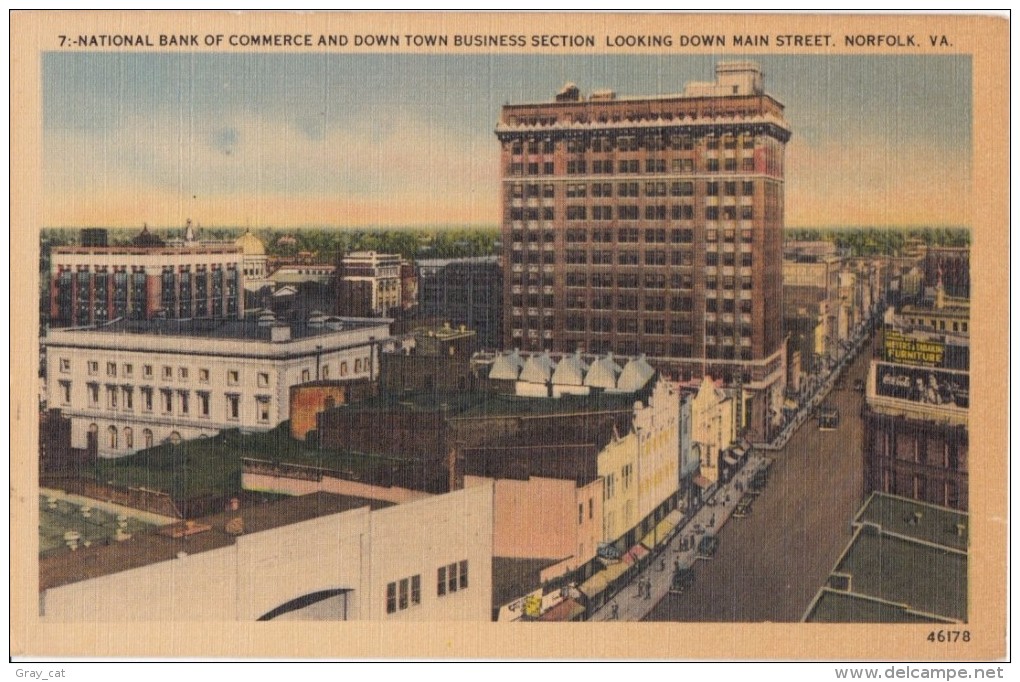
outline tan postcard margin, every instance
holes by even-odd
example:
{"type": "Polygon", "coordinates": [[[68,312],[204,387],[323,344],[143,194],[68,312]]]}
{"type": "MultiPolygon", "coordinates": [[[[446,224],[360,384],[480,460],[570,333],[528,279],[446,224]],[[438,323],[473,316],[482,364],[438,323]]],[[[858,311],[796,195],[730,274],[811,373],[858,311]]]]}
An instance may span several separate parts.
{"type": "MultiPolygon", "coordinates": [[[[994,660],[1006,656],[1008,495],[1009,468],[1007,454],[1009,192],[1009,21],[988,16],[580,14],[414,14],[410,13],[240,14],[195,12],[14,12],[11,17],[11,462],[11,652],[12,656],[75,657],[390,658],[501,658],[724,660],[994,660]],[[432,623],[402,626],[373,623],[301,624],[227,623],[90,623],[47,625],[38,623],[37,556],[38,268],[41,207],[46,199],[42,185],[41,53],[60,49],[58,36],[90,33],[197,34],[253,32],[352,33],[382,31],[396,33],[636,34],[698,32],[833,35],[830,48],[750,48],[750,54],[964,54],[972,56],[973,108],[972,221],[972,402],[970,412],[970,507],[969,644],[926,642],[931,625],[845,625],[712,623],[554,624],[432,623]],[[919,46],[906,48],[844,48],[839,36],[848,32],[890,35],[917,34],[919,46]],[[947,35],[950,46],[928,47],[928,34],[947,35]]],[[[628,53],[713,54],[712,48],[627,48],[628,53]]],[[[527,47],[528,52],[591,54],[592,50],[527,47]]],[[[188,49],[244,52],[247,48],[201,47],[188,49]]],[[[347,47],[346,54],[380,49],[347,47]]],[[[491,50],[458,48],[461,54],[491,50]]],[[[719,55],[740,54],[728,46],[719,55]]]]}

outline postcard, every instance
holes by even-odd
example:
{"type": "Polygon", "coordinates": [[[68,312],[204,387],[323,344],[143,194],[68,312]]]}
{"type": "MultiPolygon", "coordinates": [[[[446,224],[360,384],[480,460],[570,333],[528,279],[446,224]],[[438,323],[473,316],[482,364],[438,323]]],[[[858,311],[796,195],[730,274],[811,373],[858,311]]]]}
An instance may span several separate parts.
{"type": "Polygon", "coordinates": [[[183,12],[24,12],[11,15],[11,399],[12,657],[557,659],[995,661],[1007,656],[1008,22],[991,16],[692,15],[677,13],[230,13],[183,12]]]}

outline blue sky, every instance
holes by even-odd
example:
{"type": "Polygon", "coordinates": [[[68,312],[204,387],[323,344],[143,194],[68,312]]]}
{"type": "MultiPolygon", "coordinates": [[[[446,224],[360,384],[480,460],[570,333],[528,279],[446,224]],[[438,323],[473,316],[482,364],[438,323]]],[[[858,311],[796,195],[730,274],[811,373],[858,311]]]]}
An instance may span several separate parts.
{"type": "MultiPolygon", "coordinates": [[[[493,133],[503,103],[548,100],[567,80],[577,83],[583,93],[608,87],[623,95],[678,93],[687,82],[712,80],[715,63],[728,56],[381,55],[306,54],[45,53],[43,60],[43,162],[47,225],[178,226],[189,216],[204,225],[303,226],[494,224],[498,222],[498,144],[493,133]]],[[[971,67],[967,56],[751,56],[763,66],[766,90],[783,103],[794,134],[787,148],[786,217],[789,226],[970,224],[971,67]]]]}

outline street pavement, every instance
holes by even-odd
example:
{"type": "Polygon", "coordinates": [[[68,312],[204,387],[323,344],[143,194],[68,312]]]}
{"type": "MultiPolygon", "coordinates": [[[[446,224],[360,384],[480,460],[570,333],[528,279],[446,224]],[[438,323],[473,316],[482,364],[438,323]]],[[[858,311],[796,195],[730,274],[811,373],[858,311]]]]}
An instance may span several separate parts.
{"type": "Polygon", "coordinates": [[[662,550],[654,556],[643,571],[593,615],[589,617],[589,621],[606,621],[610,620],[637,621],[645,619],[659,601],[666,597],[671,583],[675,562],[684,567],[689,567],[697,561],[710,561],[697,558],[697,544],[704,535],[716,535],[732,514],[742,493],[737,491],[738,482],[742,490],[747,490],[750,479],[765,461],[763,455],[752,453],[743,467],[729,482],[717,488],[713,495],[689,520],[662,550]],[[638,581],[649,581],[651,588],[647,593],[638,594],[638,581]],[[686,550],[681,550],[682,542],[686,537],[688,541],[686,550]],[[695,532],[695,528],[704,529],[703,533],[695,532]],[[615,615],[613,605],[618,606],[615,615]]]}
{"type": "Polygon", "coordinates": [[[834,389],[825,400],[839,409],[841,422],[836,430],[821,431],[813,419],[805,421],[779,451],[754,451],[736,476],[717,490],[648,565],[598,611],[588,616],[590,621],[798,622],[831,570],[850,537],[850,522],[863,497],[863,426],[859,415],[864,396],[850,389],[855,379],[866,377],[872,353],[866,347],[847,367],[843,389],[834,389]],[[766,490],[754,501],[752,515],[740,519],[730,518],[741,495],[736,485],[746,491],[751,478],[767,457],[774,460],[766,490]],[[675,563],[694,569],[694,581],[683,594],[668,594],[675,563]],[[693,532],[699,526],[720,539],[720,547],[713,558],[698,558],[696,546],[703,534],[693,532]],[[686,550],[681,549],[682,538],[693,539],[686,550]],[[650,585],[650,591],[637,589],[641,581],[650,585]]]}
{"type": "Polygon", "coordinates": [[[684,595],[668,595],[651,610],[646,620],[704,622],[798,622],[828,576],[851,536],[850,522],[863,499],[863,424],[859,414],[864,396],[852,390],[853,380],[866,377],[871,353],[866,349],[847,367],[844,390],[834,389],[825,400],[839,409],[840,421],[837,430],[820,430],[814,420],[808,420],[796,431],[782,450],[770,454],[775,460],[766,490],[756,499],[750,517],[731,520],[720,534],[720,548],[712,561],[697,562],[693,584],[684,595]]]}

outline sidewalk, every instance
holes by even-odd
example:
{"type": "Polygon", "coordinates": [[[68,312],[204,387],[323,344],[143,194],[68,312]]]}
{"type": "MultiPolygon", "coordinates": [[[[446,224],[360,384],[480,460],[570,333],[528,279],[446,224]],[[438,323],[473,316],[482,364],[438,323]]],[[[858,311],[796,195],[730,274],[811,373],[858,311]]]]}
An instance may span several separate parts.
{"type": "Polygon", "coordinates": [[[618,605],[617,621],[640,621],[667,595],[672,579],[675,561],[682,567],[690,567],[696,561],[697,543],[706,534],[695,534],[694,529],[698,524],[711,535],[716,535],[732,514],[742,494],[735,491],[735,485],[739,481],[746,492],[750,480],[765,460],[760,453],[752,453],[743,467],[728,483],[719,488],[707,502],[679,529],[671,540],[653,555],[645,569],[639,573],[611,599],[597,611],[589,616],[588,621],[613,621],[613,604],[618,605]],[[650,580],[651,590],[648,597],[638,595],[638,583],[643,580],[650,580]],[[690,539],[693,534],[694,540],[687,551],[680,551],[682,537],[690,539]],[[727,495],[731,498],[728,504],[723,503],[727,495]],[[664,561],[664,570],[660,570],[660,565],[664,561]]]}

